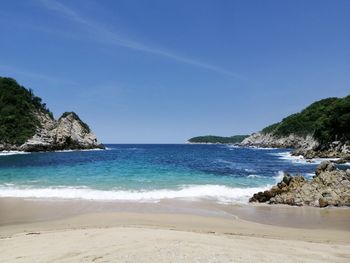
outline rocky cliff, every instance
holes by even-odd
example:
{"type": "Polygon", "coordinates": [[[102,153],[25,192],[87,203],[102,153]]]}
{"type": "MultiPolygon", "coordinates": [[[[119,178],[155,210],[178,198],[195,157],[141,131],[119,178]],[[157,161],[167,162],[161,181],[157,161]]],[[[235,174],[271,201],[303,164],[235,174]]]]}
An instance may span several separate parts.
{"type": "Polygon", "coordinates": [[[287,136],[279,137],[274,135],[270,133],[265,133],[259,132],[253,134],[241,142],[241,145],[246,146],[250,146],[280,148],[295,148],[312,149],[316,149],[320,144],[310,135],[305,136],[300,136],[293,134],[287,136]]]}
{"type": "Polygon", "coordinates": [[[350,96],[342,98],[327,98],[313,103],[300,112],[291,115],[283,119],[279,122],[266,127],[259,132],[251,135],[240,144],[246,146],[289,148],[295,149],[293,155],[302,155],[307,158],[322,157],[335,157],[350,158],[350,96]]]}
{"type": "Polygon", "coordinates": [[[47,115],[40,112],[37,116],[41,124],[38,128],[34,136],[18,147],[18,150],[25,151],[47,151],[75,149],[84,149],[105,148],[102,144],[98,142],[96,136],[89,128],[74,112],[69,112],[65,113],[57,120],[52,119],[47,115]]]}
{"type": "Polygon", "coordinates": [[[278,136],[268,133],[259,132],[253,134],[247,138],[243,140],[240,144],[242,146],[256,147],[277,148],[293,148],[292,155],[299,156],[299,155],[303,156],[308,159],[317,158],[339,158],[350,159],[350,141],[335,141],[322,145],[311,135],[302,136],[294,134],[290,134],[287,136],[278,136]]]}
{"type": "Polygon", "coordinates": [[[41,151],[69,150],[86,149],[92,149],[97,148],[104,149],[104,145],[98,142],[96,136],[80,118],[73,112],[65,113],[57,120],[53,119],[49,115],[42,112],[37,112],[35,115],[39,121],[35,134],[24,143],[20,145],[13,145],[6,143],[0,144],[0,151],[7,150],[28,151],[32,152],[41,151]]]}
{"type": "Polygon", "coordinates": [[[96,137],[87,124],[82,121],[75,112],[66,112],[57,120],[54,119],[53,115],[40,98],[34,95],[32,90],[28,90],[20,85],[13,79],[0,77],[0,151],[8,150],[29,151],[47,151],[77,149],[105,148],[102,144],[98,142],[96,137]]]}
{"type": "Polygon", "coordinates": [[[350,206],[350,171],[349,169],[345,171],[337,169],[335,165],[329,161],[325,161],[320,164],[315,171],[315,175],[311,181],[306,180],[303,176],[299,175],[295,176],[290,176],[289,174],[285,174],[282,181],[275,186],[274,186],[269,190],[257,193],[250,199],[250,202],[265,202],[269,204],[284,204],[298,206],[308,205],[317,207],[336,206],[350,206]]]}

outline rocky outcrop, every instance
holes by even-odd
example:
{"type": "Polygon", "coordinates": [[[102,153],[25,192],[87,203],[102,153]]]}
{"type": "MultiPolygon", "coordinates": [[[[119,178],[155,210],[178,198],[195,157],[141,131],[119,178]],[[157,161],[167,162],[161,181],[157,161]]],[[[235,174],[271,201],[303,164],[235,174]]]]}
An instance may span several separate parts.
{"type": "Polygon", "coordinates": [[[265,147],[272,148],[295,148],[312,149],[316,149],[319,145],[317,141],[310,135],[303,137],[292,134],[286,137],[279,137],[275,136],[270,133],[265,133],[259,132],[253,134],[241,142],[241,146],[246,146],[265,147]]]}
{"type": "Polygon", "coordinates": [[[96,136],[85,123],[81,121],[79,117],[73,112],[64,113],[58,120],[54,120],[49,114],[39,111],[35,113],[35,115],[39,122],[36,132],[33,137],[28,140],[23,144],[18,146],[16,145],[0,145],[0,150],[12,150],[36,152],[37,151],[45,151],[66,150],[104,148],[103,144],[98,142],[96,136]]]}
{"type": "Polygon", "coordinates": [[[241,142],[241,146],[255,147],[278,148],[293,148],[292,155],[297,156],[302,156],[307,159],[318,158],[341,158],[346,159],[350,158],[350,142],[345,142],[335,141],[325,146],[324,144],[321,148],[321,144],[310,135],[304,137],[293,134],[285,137],[281,137],[275,136],[270,133],[265,133],[259,132],[253,134],[241,142]]]}
{"type": "Polygon", "coordinates": [[[338,141],[334,141],[327,145],[327,147],[318,147],[314,148],[302,147],[297,148],[291,153],[296,156],[297,156],[301,155],[308,159],[317,158],[339,158],[343,159],[338,161],[339,163],[346,162],[350,159],[350,143],[349,141],[345,142],[338,141]]]}
{"type": "Polygon", "coordinates": [[[337,169],[334,164],[328,161],[320,163],[315,172],[315,175],[311,181],[306,180],[302,175],[292,176],[286,173],[281,182],[274,186],[269,190],[257,193],[248,201],[253,202],[265,202],[269,204],[286,204],[296,206],[301,206],[306,205],[319,207],[334,206],[350,206],[350,171],[349,169],[345,171],[337,169]]]}

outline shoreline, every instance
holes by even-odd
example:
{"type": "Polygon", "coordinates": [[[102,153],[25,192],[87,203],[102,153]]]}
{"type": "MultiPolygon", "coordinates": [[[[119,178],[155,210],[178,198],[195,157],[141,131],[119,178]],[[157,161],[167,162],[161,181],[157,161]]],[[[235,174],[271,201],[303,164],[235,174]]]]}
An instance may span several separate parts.
{"type": "Polygon", "coordinates": [[[219,204],[215,202],[207,201],[199,201],[177,200],[169,199],[154,203],[132,202],[101,201],[91,200],[60,199],[32,198],[11,198],[0,198],[0,227],[2,228],[13,225],[30,224],[60,220],[92,214],[125,213],[148,214],[153,215],[162,214],[192,216],[207,218],[215,218],[219,220],[241,220],[266,226],[283,227],[298,229],[323,229],[341,231],[350,231],[350,207],[335,207],[321,208],[304,206],[300,207],[296,207],[285,205],[272,205],[255,203],[241,204],[219,204]]]}
{"type": "Polygon", "coordinates": [[[71,149],[61,150],[43,151],[30,151],[12,150],[4,150],[0,151],[0,156],[18,155],[22,154],[41,153],[53,153],[68,152],[87,151],[99,151],[108,150],[108,148],[93,148],[89,149],[71,149]]]}
{"type": "Polygon", "coordinates": [[[190,203],[181,201],[152,204],[140,204],[86,201],[28,200],[12,198],[0,198],[0,245],[1,249],[0,262],[51,262],[55,261],[74,262],[217,262],[348,262],[350,255],[350,209],[324,209],[277,206],[269,207],[265,205],[229,206],[223,207],[208,202],[190,203]],[[275,221],[269,221],[276,216],[275,221]]]}
{"type": "MultiPolygon", "coordinates": [[[[211,199],[173,198],[162,198],[153,202],[112,200],[94,200],[75,198],[47,198],[47,193],[41,197],[0,197],[0,245],[1,249],[0,262],[150,262],[277,262],[348,262],[350,258],[350,207],[337,208],[296,207],[281,205],[234,203],[221,203],[211,199]]],[[[222,194],[222,188],[214,190],[216,195],[222,194]]],[[[78,191],[70,189],[74,196],[80,196],[78,191]]],[[[203,189],[198,189],[201,195],[207,195],[203,189]]]]}

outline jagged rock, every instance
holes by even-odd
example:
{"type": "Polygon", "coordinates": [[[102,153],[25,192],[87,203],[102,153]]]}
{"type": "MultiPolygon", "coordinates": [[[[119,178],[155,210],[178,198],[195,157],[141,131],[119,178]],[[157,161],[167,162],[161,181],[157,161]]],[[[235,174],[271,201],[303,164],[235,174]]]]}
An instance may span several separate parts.
{"type": "Polygon", "coordinates": [[[42,101],[40,97],[35,96],[31,89],[27,89],[20,85],[13,78],[0,77],[0,106],[1,110],[0,119],[0,151],[7,151],[11,150],[22,151],[50,151],[55,150],[78,149],[105,148],[97,141],[96,137],[91,131],[89,127],[73,112],[66,112],[57,120],[55,120],[52,113],[42,101]]]}
{"type": "Polygon", "coordinates": [[[277,137],[270,133],[265,133],[259,132],[253,134],[245,139],[239,144],[242,146],[260,147],[273,148],[293,148],[292,155],[297,156],[302,156],[307,159],[320,158],[343,158],[343,161],[339,162],[348,162],[350,159],[350,141],[344,142],[336,141],[332,142],[326,147],[321,148],[320,143],[314,139],[312,135],[300,136],[293,134],[283,137],[277,137]]]}
{"type": "Polygon", "coordinates": [[[323,198],[320,198],[319,201],[319,207],[322,207],[320,208],[325,207],[329,205],[327,201],[323,198]]]}
{"type": "Polygon", "coordinates": [[[315,172],[316,176],[320,175],[322,172],[329,171],[329,172],[335,170],[336,168],[334,164],[329,161],[325,161],[323,162],[316,168],[315,172]]]}
{"type": "Polygon", "coordinates": [[[348,141],[342,142],[336,141],[330,143],[326,146],[324,146],[321,148],[314,148],[312,149],[303,147],[295,148],[291,155],[293,155],[297,156],[301,155],[305,157],[310,159],[315,158],[340,158],[340,160],[333,161],[339,163],[344,163],[349,161],[350,159],[350,142],[348,141]]]}
{"type": "Polygon", "coordinates": [[[304,137],[292,134],[286,137],[277,137],[269,133],[265,133],[259,132],[253,134],[247,138],[242,141],[241,144],[243,146],[269,147],[276,148],[297,148],[314,149],[318,147],[318,142],[310,135],[304,137]]]}
{"type": "Polygon", "coordinates": [[[51,118],[49,115],[42,112],[37,112],[36,115],[40,123],[34,136],[15,150],[30,151],[51,151],[56,150],[79,149],[83,149],[104,148],[104,146],[98,142],[95,134],[91,132],[90,128],[73,112],[64,113],[57,121],[51,118]]]}
{"type": "Polygon", "coordinates": [[[315,175],[311,181],[307,181],[302,175],[292,176],[286,174],[280,182],[269,190],[257,193],[248,201],[252,202],[266,202],[270,204],[285,204],[297,206],[307,205],[320,207],[333,206],[350,206],[350,170],[345,171],[337,169],[334,164],[329,161],[325,161],[320,164],[315,171],[315,175]]]}

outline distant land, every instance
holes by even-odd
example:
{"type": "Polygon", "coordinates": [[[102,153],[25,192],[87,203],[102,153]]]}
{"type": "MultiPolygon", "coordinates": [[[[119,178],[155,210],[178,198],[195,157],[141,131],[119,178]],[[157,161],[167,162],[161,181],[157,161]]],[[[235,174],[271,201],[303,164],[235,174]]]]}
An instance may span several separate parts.
{"type": "Polygon", "coordinates": [[[249,137],[249,135],[236,135],[228,137],[218,136],[210,135],[206,135],[208,136],[200,136],[194,137],[188,140],[189,143],[204,143],[223,144],[237,144],[242,142],[245,138],[249,137]]]}
{"type": "Polygon", "coordinates": [[[0,77],[0,151],[45,151],[83,149],[104,148],[104,146],[98,142],[96,137],[87,124],[82,121],[76,113],[72,112],[66,112],[57,120],[55,120],[52,113],[40,97],[34,95],[33,90],[24,88],[18,84],[15,79],[4,77],[0,77]]]}
{"type": "Polygon", "coordinates": [[[246,146],[289,148],[295,148],[293,155],[302,155],[307,158],[324,157],[338,157],[350,159],[350,95],[343,98],[328,98],[317,101],[313,103],[298,113],[293,114],[285,118],[280,122],[273,124],[250,136],[242,141],[241,145],[246,146]]]}

